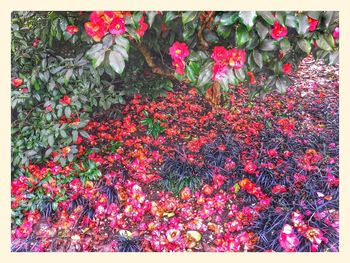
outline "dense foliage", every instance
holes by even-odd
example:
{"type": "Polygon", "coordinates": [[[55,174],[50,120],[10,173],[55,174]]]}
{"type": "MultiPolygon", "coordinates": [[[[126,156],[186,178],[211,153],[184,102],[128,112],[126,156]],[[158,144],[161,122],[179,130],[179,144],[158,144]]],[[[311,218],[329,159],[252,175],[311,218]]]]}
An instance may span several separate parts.
{"type": "Polygon", "coordinates": [[[133,12],[100,11],[96,12],[12,12],[12,97],[12,251],[235,251],[338,251],[338,80],[336,68],[311,59],[321,59],[328,64],[338,64],[339,20],[337,12],[213,12],[133,12]],[[304,80],[295,74],[301,61],[308,56],[302,70],[308,72],[304,80]]]}

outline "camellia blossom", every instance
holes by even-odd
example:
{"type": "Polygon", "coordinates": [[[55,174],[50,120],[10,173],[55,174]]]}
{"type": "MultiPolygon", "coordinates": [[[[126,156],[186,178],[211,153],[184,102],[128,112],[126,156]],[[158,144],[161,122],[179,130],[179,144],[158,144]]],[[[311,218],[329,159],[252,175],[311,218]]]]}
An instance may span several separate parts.
{"type": "Polygon", "coordinates": [[[287,63],[283,65],[283,71],[286,75],[287,74],[291,73],[292,69],[292,65],[288,63],[287,63]]]}
{"type": "Polygon", "coordinates": [[[333,32],[332,34],[334,39],[340,38],[339,37],[339,27],[336,27],[333,32]]]}
{"type": "Polygon", "coordinates": [[[144,22],[144,16],[142,16],[139,22],[139,26],[137,30],[136,28],[136,32],[140,37],[144,36],[145,32],[148,28],[148,24],[144,22]]]}
{"type": "Polygon", "coordinates": [[[172,65],[175,66],[176,72],[178,74],[183,75],[184,73],[185,65],[183,60],[179,59],[175,59],[174,61],[173,59],[172,65]]]}
{"type": "Polygon", "coordinates": [[[78,32],[79,30],[77,26],[71,25],[67,25],[66,30],[68,33],[73,35],[74,34],[78,32]]]}
{"type": "Polygon", "coordinates": [[[280,39],[286,36],[288,32],[288,31],[287,27],[282,26],[278,21],[275,21],[272,29],[271,34],[272,38],[276,40],[280,39]]]}
{"type": "Polygon", "coordinates": [[[192,193],[190,188],[189,187],[185,187],[185,189],[184,187],[180,193],[180,198],[183,200],[187,200],[191,198],[192,197],[192,193]]]}
{"type": "Polygon", "coordinates": [[[105,34],[107,30],[106,26],[103,20],[101,20],[95,23],[90,21],[91,22],[86,22],[84,25],[85,30],[88,35],[93,38],[94,41],[98,42],[102,39],[105,34]]]}
{"type": "Polygon", "coordinates": [[[253,72],[249,72],[249,70],[246,74],[248,75],[250,79],[249,83],[252,85],[256,84],[256,81],[255,76],[253,72]]]}
{"type": "Polygon", "coordinates": [[[213,75],[212,79],[215,81],[221,80],[221,79],[225,78],[225,77],[227,74],[227,66],[222,64],[216,63],[215,63],[213,67],[213,75]]]}
{"type": "Polygon", "coordinates": [[[309,27],[309,32],[311,32],[315,31],[318,25],[318,20],[311,17],[308,17],[309,27]]]}
{"type": "Polygon", "coordinates": [[[125,22],[123,18],[115,18],[111,23],[109,28],[109,32],[114,35],[123,35],[126,31],[125,26],[125,22]]]}
{"type": "Polygon", "coordinates": [[[222,63],[226,64],[230,53],[225,47],[221,46],[215,46],[211,55],[211,57],[215,62],[222,63]]]}
{"type": "Polygon", "coordinates": [[[175,42],[170,48],[169,51],[169,53],[173,60],[177,59],[181,59],[182,60],[186,58],[189,54],[189,50],[187,45],[186,44],[186,43],[175,42]]]}
{"type": "Polygon", "coordinates": [[[23,79],[19,78],[16,78],[12,80],[12,85],[16,87],[17,87],[21,86],[24,82],[23,79]]]}
{"type": "Polygon", "coordinates": [[[246,60],[246,52],[243,50],[241,50],[234,48],[232,49],[231,49],[229,57],[229,65],[235,69],[239,69],[239,68],[243,67],[244,64],[246,60]]]}
{"type": "Polygon", "coordinates": [[[65,95],[62,100],[62,98],[58,101],[62,104],[69,105],[71,104],[71,98],[69,96],[65,95]]]}
{"type": "Polygon", "coordinates": [[[279,243],[284,250],[284,251],[289,252],[296,252],[296,249],[299,243],[299,240],[294,231],[292,226],[288,224],[286,224],[284,225],[279,238],[279,243]]]}

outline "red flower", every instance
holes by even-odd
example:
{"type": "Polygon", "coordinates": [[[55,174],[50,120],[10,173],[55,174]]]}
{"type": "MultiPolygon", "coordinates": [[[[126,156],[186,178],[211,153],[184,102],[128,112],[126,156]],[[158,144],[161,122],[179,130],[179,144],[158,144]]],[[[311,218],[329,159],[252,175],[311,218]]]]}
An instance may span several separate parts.
{"type": "Polygon", "coordinates": [[[277,157],[278,153],[276,149],[271,149],[267,151],[268,156],[271,158],[277,157]]]}
{"type": "Polygon", "coordinates": [[[285,186],[283,185],[275,185],[272,189],[272,191],[274,194],[285,193],[287,190],[285,186]]]}
{"type": "Polygon", "coordinates": [[[257,168],[257,165],[251,161],[248,161],[244,167],[244,171],[250,174],[254,174],[257,168]]]}
{"type": "Polygon", "coordinates": [[[180,198],[183,200],[187,200],[191,198],[192,197],[192,193],[190,188],[189,187],[185,187],[185,189],[184,187],[180,193],[180,198]]]}
{"type": "Polygon", "coordinates": [[[69,96],[65,95],[62,100],[61,98],[59,101],[61,104],[70,105],[71,103],[71,98],[69,96]]]}
{"type": "Polygon", "coordinates": [[[246,59],[246,52],[243,50],[239,50],[235,48],[234,48],[230,51],[229,58],[229,65],[235,69],[239,69],[239,68],[243,67],[244,64],[246,59]]]}
{"type": "Polygon", "coordinates": [[[309,32],[311,32],[315,31],[318,25],[318,20],[311,18],[313,17],[308,17],[309,27],[309,32]]]}
{"type": "Polygon", "coordinates": [[[93,40],[97,42],[100,41],[105,34],[107,30],[107,28],[104,21],[101,19],[96,22],[91,22],[93,21],[87,22],[84,25],[84,27],[86,32],[89,36],[93,38],[93,40]]]}
{"type": "Polygon", "coordinates": [[[12,81],[12,85],[16,87],[17,87],[21,86],[24,82],[23,79],[19,78],[14,79],[12,81]]]}
{"type": "Polygon", "coordinates": [[[140,37],[144,36],[145,31],[149,28],[148,27],[147,23],[144,22],[144,17],[143,15],[139,22],[139,27],[140,28],[136,29],[136,32],[140,37]]]}
{"type": "Polygon", "coordinates": [[[288,32],[287,27],[282,26],[282,25],[278,23],[280,22],[275,21],[272,29],[271,34],[272,38],[277,40],[282,38],[286,36],[288,32]]]}
{"type": "Polygon", "coordinates": [[[298,246],[299,242],[299,240],[295,233],[294,234],[293,228],[291,225],[287,224],[286,223],[283,227],[282,231],[279,238],[279,242],[282,248],[287,252],[296,252],[296,247],[298,246]]]}
{"type": "Polygon", "coordinates": [[[175,66],[176,69],[176,73],[182,75],[184,74],[185,65],[183,60],[179,59],[175,59],[174,61],[173,59],[172,65],[175,66]]]}
{"type": "Polygon", "coordinates": [[[225,47],[221,46],[215,46],[212,53],[211,57],[215,62],[224,63],[226,63],[225,62],[228,58],[230,54],[230,53],[225,47]]]}
{"type": "Polygon", "coordinates": [[[40,39],[36,38],[35,37],[33,44],[34,47],[37,47],[40,42],[40,39]]]}
{"type": "Polygon", "coordinates": [[[126,32],[124,19],[122,18],[115,18],[111,23],[109,28],[109,32],[114,35],[121,35],[125,33],[126,32]]]}
{"type": "Polygon", "coordinates": [[[287,74],[291,73],[292,69],[292,65],[288,63],[287,63],[283,65],[283,71],[286,75],[287,74]]]}
{"type": "Polygon", "coordinates": [[[333,32],[333,35],[334,39],[335,39],[339,38],[339,27],[336,27],[333,32]]]}
{"type": "Polygon", "coordinates": [[[73,35],[74,34],[78,32],[79,30],[77,26],[71,25],[67,25],[66,30],[68,33],[73,35]]]}
{"type": "Polygon", "coordinates": [[[202,187],[202,191],[205,195],[210,196],[213,192],[214,188],[207,184],[206,184],[202,187]]]}
{"type": "Polygon", "coordinates": [[[182,43],[176,42],[170,47],[169,52],[169,53],[173,60],[177,59],[181,59],[182,60],[186,58],[189,54],[189,50],[186,44],[187,43],[182,43]]]}
{"type": "Polygon", "coordinates": [[[213,69],[213,75],[212,79],[215,81],[219,80],[225,77],[226,75],[227,70],[227,66],[223,64],[215,63],[213,69]]]}
{"type": "Polygon", "coordinates": [[[252,85],[256,84],[256,80],[254,74],[252,72],[248,72],[246,73],[250,78],[250,84],[252,85]]]}

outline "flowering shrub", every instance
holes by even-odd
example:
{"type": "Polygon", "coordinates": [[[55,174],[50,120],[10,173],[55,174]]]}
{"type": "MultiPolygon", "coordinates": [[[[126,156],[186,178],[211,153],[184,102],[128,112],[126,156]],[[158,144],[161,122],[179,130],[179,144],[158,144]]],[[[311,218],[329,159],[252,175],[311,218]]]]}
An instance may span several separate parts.
{"type": "Polygon", "coordinates": [[[295,74],[303,58],[310,56],[304,63],[326,66],[310,58],[320,58],[329,64],[338,64],[339,30],[338,12],[218,12],[156,12],[95,11],[91,12],[13,12],[12,17],[12,95],[12,171],[11,194],[12,220],[12,251],[246,251],[338,251],[338,88],[337,76],[333,67],[329,67],[332,78],[324,77],[323,82],[313,81],[316,71],[302,79],[295,74]],[[291,80],[304,82],[293,87],[291,80]]]}

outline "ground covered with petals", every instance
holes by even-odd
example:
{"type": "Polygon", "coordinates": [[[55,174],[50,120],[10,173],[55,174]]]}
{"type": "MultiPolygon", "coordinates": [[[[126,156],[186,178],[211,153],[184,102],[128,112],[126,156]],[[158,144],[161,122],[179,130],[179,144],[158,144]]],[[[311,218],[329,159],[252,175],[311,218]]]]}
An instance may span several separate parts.
{"type": "Polygon", "coordinates": [[[111,119],[106,116],[98,116],[85,127],[87,138],[78,137],[75,145],[61,149],[61,153],[69,153],[73,148],[79,151],[79,160],[64,167],[54,160],[54,152],[51,161],[41,165],[29,165],[25,174],[13,181],[11,186],[13,218],[12,251],[257,251],[338,251],[339,204],[338,171],[339,166],[338,77],[338,67],[327,66],[308,57],[293,78],[293,84],[284,95],[274,93],[249,102],[247,89],[242,86],[232,87],[232,91],[220,108],[214,110],[194,89],[183,86],[161,98],[152,101],[140,96],[134,96],[125,106],[114,109],[121,118],[111,119]]]}

